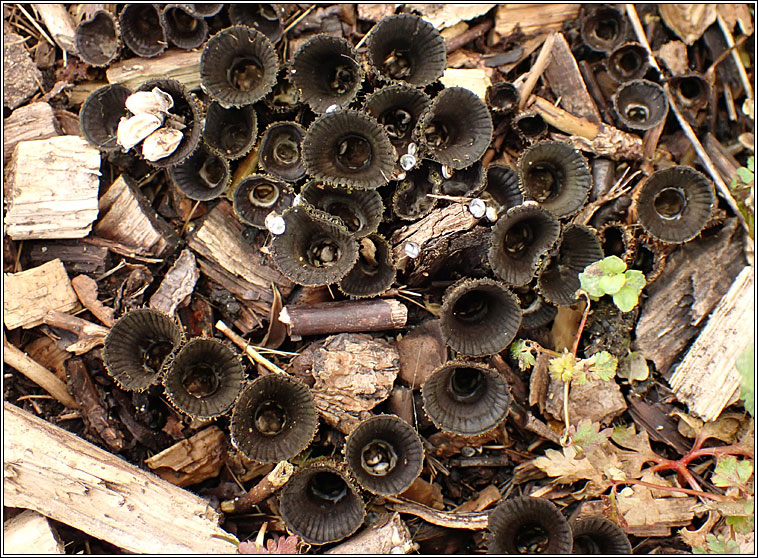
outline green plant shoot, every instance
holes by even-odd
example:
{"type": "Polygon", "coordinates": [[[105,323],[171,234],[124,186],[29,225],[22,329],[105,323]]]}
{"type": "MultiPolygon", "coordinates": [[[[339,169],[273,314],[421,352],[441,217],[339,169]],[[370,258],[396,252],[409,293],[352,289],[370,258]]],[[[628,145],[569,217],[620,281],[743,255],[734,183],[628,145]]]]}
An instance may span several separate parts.
{"type": "Polygon", "coordinates": [[[596,300],[605,295],[611,295],[616,306],[623,312],[630,312],[638,303],[640,294],[646,283],[643,273],[637,270],[627,270],[627,264],[617,256],[613,255],[587,266],[583,272],[579,274],[581,288],[586,291],[592,300],[596,300]]]}

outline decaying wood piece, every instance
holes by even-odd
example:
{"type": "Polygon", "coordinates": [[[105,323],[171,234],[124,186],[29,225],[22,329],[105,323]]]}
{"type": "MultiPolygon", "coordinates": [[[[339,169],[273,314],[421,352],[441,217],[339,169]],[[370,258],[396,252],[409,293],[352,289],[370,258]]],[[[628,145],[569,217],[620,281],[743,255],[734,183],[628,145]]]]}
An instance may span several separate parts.
{"type": "Polygon", "coordinates": [[[64,405],[74,409],[78,408],[78,404],[68,391],[66,384],[62,381],[54,374],[22,352],[4,339],[3,344],[3,359],[4,363],[14,368],[35,383],[44,389],[64,405]]]}
{"type": "Polygon", "coordinates": [[[418,389],[432,373],[435,369],[447,360],[447,352],[439,324],[439,320],[433,319],[424,322],[410,331],[396,342],[400,363],[400,378],[412,389],[418,389]]]}
{"type": "Polygon", "coordinates": [[[491,81],[486,70],[477,68],[465,69],[447,68],[439,81],[446,87],[463,87],[472,91],[484,101],[487,89],[491,85],[491,81]]]}
{"type": "Polygon", "coordinates": [[[79,302],[62,262],[57,259],[30,269],[17,273],[3,274],[3,320],[6,327],[12,329],[19,327],[30,328],[41,324],[46,313],[50,310],[56,310],[64,312],[75,310],[79,308],[79,302]]]}
{"type": "Polygon", "coordinates": [[[399,358],[395,345],[367,334],[340,334],[326,338],[321,346],[314,351],[312,372],[315,382],[312,391],[318,410],[327,423],[347,434],[362,420],[371,416],[370,410],[388,397],[399,370],[399,358]]]}
{"type": "Polygon", "coordinates": [[[182,83],[189,90],[199,88],[201,81],[199,74],[201,50],[188,51],[176,49],[170,49],[153,58],[130,58],[112,64],[105,72],[109,83],[119,83],[131,89],[135,89],[145,81],[157,78],[167,78],[174,79],[182,83]]]}
{"type": "Polygon", "coordinates": [[[22,104],[33,95],[36,90],[41,86],[42,74],[33,61],[25,45],[24,38],[13,32],[10,25],[4,20],[3,27],[3,106],[14,109],[22,104]]]}
{"type": "Polygon", "coordinates": [[[740,388],[740,376],[735,367],[736,359],[754,336],[754,312],[755,308],[754,271],[753,266],[745,266],[727,292],[710,315],[708,322],[668,381],[680,402],[687,404],[689,411],[706,421],[714,421],[740,388]]]}
{"type": "Polygon", "coordinates": [[[227,501],[221,503],[221,510],[225,513],[247,513],[256,505],[270,496],[287,483],[289,479],[296,470],[295,466],[286,461],[280,461],[262,480],[243,495],[233,500],[227,501]]]}
{"type": "Polygon", "coordinates": [[[531,67],[519,89],[520,98],[518,103],[519,111],[523,109],[537,82],[550,62],[553,48],[555,41],[556,33],[552,32],[546,38],[536,59],[531,67]]]}
{"type": "Polygon", "coordinates": [[[88,273],[99,274],[104,272],[108,263],[108,249],[103,246],[95,246],[84,243],[78,240],[65,240],[41,241],[30,241],[24,244],[24,250],[28,256],[30,265],[35,267],[55,259],[60,259],[69,273],[74,274],[88,273]]]}
{"type": "Polygon", "coordinates": [[[71,391],[79,405],[80,414],[85,424],[92,430],[115,452],[121,451],[125,446],[125,440],[121,432],[109,415],[103,404],[101,395],[89,374],[82,360],[78,357],[70,359],[67,363],[66,367],[70,377],[69,384],[71,391]]]}
{"type": "Polygon", "coordinates": [[[69,314],[53,310],[51,310],[43,317],[43,322],[48,325],[60,328],[73,333],[77,336],[77,341],[66,347],[66,350],[77,355],[84,354],[97,346],[102,345],[110,329],[69,314]]]}
{"type": "Polygon", "coordinates": [[[24,345],[23,350],[29,357],[37,362],[45,368],[51,371],[64,383],[67,379],[67,373],[65,367],[65,362],[73,356],[59,346],[55,340],[47,336],[41,336],[24,345]]]}
{"type": "Polygon", "coordinates": [[[39,3],[32,5],[44,23],[53,39],[61,48],[71,54],[77,54],[77,50],[75,44],[75,28],[74,23],[64,4],[43,4],[39,3]]]}
{"type": "Polygon", "coordinates": [[[736,176],[736,171],[741,165],[724,147],[715,137],[711,132],[708,132],[705,139],[704,148],[710,157],[719,174],[726,183],[731,183],[732,179],[736,176]]]}
{"type": "Polygon", "coordinates": [[[18,142],[45,139],[60,135],[59,126],[53,110],[48,103],[40,102],[36,102],[17,108],[9,117],[4,119],[3,134],[3,160],[7,165],[14,149],[18,142]]]}
{"type": "Polygon", "coordinates": [[[173,314],[179,305],[192,294],[199,275],[194,254],[186,247],[165,275],[160,285],[151,298],[149,303],[150,307],[168,314],[173,314]]]}
{"type": "Polygon", "coordinates": [[[218,475],[223,464],[226,448],[225,435],[217,426],[213,425],[202,430],[191,437],[177,443],[157,454],[145,460],[146,465],[164,480],[181,487],[191,486],[218,475]]]}
{"type": "Polygon", "coordinates": [[[548,31],[559,31],[565,21],[577,19],[580,6],[579,4],[500,4],[495,13],[495,26],[493,30],[497,41],[506,38],[519,29],[527,36],[548,31]]]}
{"type": "Polygon", "coordinates": [[[106,306],[98,300],[98,285],[96,281],[87,275],[78,275],[71,280],[71,284],[81,303],[99,320],[108,327],[112,327],[115,322],[113,308],[106,306]]]}
{"type": "Polygon", "coordinates": [[[306,335],[314,335],[353,332],[381,331],[405,327],[408,312],[406,306],[393,299],[377,299],[371,300],[326,302],[308,305],[289,305],[284,307],[279,316],[279,320],[286,325],[290,338],[299,338],[306,335]]]}
{"type": "MultiPolygon", "coordinates": [[[[490,484],[479,492],[476,497],[463,503],[454,510],[458,512],[480,512],[497,502],[502,498],[501,490],[495,485],[490,484]]],[[[490,466],[508,466],[510,463],[506,456],[497,456],[500,457],[505,457],[506,459],[499,460],[490,466]]],[[[486,460],[488,456],[482,456],[478,458],[468,458],[471,459],[479,459],[485,466],[489,465],[486,460]]],[[[464,463],[462,466],[483,466],[464,463]]]]}
{"type": "Polygon", "coordinates": [[[100,171],[100,152],[79,136],[58,136],[46,139],[19,142],[14,149],[10,164],[6,171],[7,188],[10,202],[5,220],[6,232],[13,240],[32,239],[81,238],[87,235],[98,214],[98,205],[97,201],[100,171]]]}
{"type": "Polygon", "coordinates": [[[9,554],[31,554],[35,555],[58,554],[65,554],[63,543],[60,540],[57,533],[46,517],[32,510],[26,510],[3,523],[3,552],[9,554]]]}
{"type": "Polygon", "coordinates": [[[370,554],[409,554],[418,550],[418,544],[414,543],[407,525],[401,519],[399,513],[386,515],[370,527],[324,553],[329,554],[365,555],[370,554]]]}
{"type": "Polygon", "coordinates": [[[452,204],[444,208],[436,209],[425,217],[396,231],[391,238],[394,259],[398,270],[409,272],[420,267],[428,268],[443,255],[448,258],[450,252],[443,249],[457,236],[462,232],[472,229],[478,221],[464,204],[452,204]],[[413,260],[409,257],[406,250],[409,243],[419,248],[419,256],[413,260]]]}
{"type": "Polygon", "coordinates": [[[218,527],[219,516],[206,501],[91,444],[5,401],[4,406],[4,502],[6,506],[28,508],[134,553],[162,553],[191,554],[237,553],[236,538],[218,527]]]}
{"type": "Polygon", "coordinates": [[[275,268],[270,258],[246,242],[242,234],[243,227],[233,213],[232,207],[226,200],[222,200],[216,207],[207,214],[188,241],[188,245],[198,256],[198,265],[201,272],[218,282],[225,277],[229,280],[221,284],[226,288],[244,305],[248,307],[260,320],[266,320],[273,298],[271,283],[275,284],[283,297],[287,297],[294,285],[275,268]]]}
{"type": "MultiPolygon", "coordinates": [[[[652,498],[641,502],[633,498],[626,499],[618,496],[618,507],[628,525],[623,529],[629,534],[641,537],[661,537],[670,536],[672,527],[682,527],[690,524],[694,516],[694,511],[698,503],[697,497],[680,497],[652,498]]],[[[579,511],[573,518],[577,520],[603,514],[606,504],[601,501],[585,501],[579,511]]]]}
{"type": "Polygon", "coordinates": [[[593,122],[600,123],[602,119],[594,102],[587,89],[575,58],[565,38],[562,33],[556,33],[555,42],[550,53],[550,61],[544,71],[543,77],[555,95],[561,99],[560,105],[569,112],[593,122]]]}
{"type": "Polygon", "coordinates": [[[527,108],[539,113],[548,124],[570,135],[570,141],[579,149],[592,152],[596,155],[608,157],[616,160],[621,159],[639,160],[643,158],[642,141],[640,137],[601,123],[598,124],[572,114],[556,106],[548,100],[538,96],[532,96],[527,104],[527,108]]]}
{"type": "Polygon", "coordinates": [[[664,274],[645,290],[648,298],[642,306],[639,320],[636,325],[634,347],[641,352],[645,358],[654,362],[657,370],[667,378],[671,375],[669,369],[701,327],[705,319],[727,291],[733,280],[745,265],[742,249],[742,234],[736,219],[730,219],[716,235],[691,241],[680,247],[669,257],[664,274]]]}
{"type": "Polygon", "coordinates": [[[94,228],[94,233],[103,238],[122,243],[134,249],[138,253],[143,255],[164,257],[173,251],[178,243],[178,238],[171,228],[156,212],[144,196],[130,179],[123,175],[117,178],[103,193],[99,201],[101,216],[94,228]]]}
{"type": "Polygon", "coordinates": [[[453,26],[460,22],[474,19],[485,14],[496,5],[483,3],[469,4],[405,4],[405,10],[416,12],[435,27],[440,30],[453,26]]]}
{"type": "Polygon", "coordinates": [[[390,502],[387,506],[397,512],[413,515],[433,524],[448,528],[477,530],[486,529],[488,525],[489,512],[471,512],[439,511],[417,503],[406,501],[392,497],[385,497],[390,502]]]}

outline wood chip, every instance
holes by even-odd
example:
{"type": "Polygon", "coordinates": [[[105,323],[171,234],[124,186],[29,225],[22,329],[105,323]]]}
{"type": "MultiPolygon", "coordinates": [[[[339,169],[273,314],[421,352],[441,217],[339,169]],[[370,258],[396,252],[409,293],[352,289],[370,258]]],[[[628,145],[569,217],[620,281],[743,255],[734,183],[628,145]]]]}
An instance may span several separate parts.
{"type": "Polygon", "coordinates": [[[81,238],[87,235],[98,214],[98,195],[101,158],[99,150],[78,136],[59,136],[46,139],[19,142],[14,149],[10,164],[6,171],[6,178],[10,201],[5,221],[6,232],[13,240],[38,239],[81,238]]]}
{"type": "Polygon", "coordinates": [[[404,10],[414,12],[421,16],[427,21],[440,30],[453,26],[460,22],[467,21],[474,19],[485,14],[498,4],[477,3],[471,4],[437,3],[439,4],[404,4],[404,10]]]}
{"type": "Polygon", "coordinates": [[[32,60],[21,36],[12,32],[9,24],[4,21],[3,43],[4,47],[3,62],[3,95],[4,107],[14,109],[22,104],[34,94],[40,86],[42,79],[42,74],[32,60]]]}
{"type": "Polygon", "coordinates": [[[90,277],[85,275],[78,275],[71,280],[72,286],[82,304],[97,318],[108,327],[112,327],[115,322],[113,308],[108,307],[98,300],[98,285],[96,281],[90,277]]]}
{"type": "Polygon", "coordinates": [[[3,160],[7,166],[15,146],[22,141],[45,139],[60,135],[58,123],[53,110],[48,103],[41,102],[36,102],[17,108],[9,117],[4,119],[3,132],[3,160]]]}
{"type": "Polygon", "coordinates": [[[414,543],[410,532],[407,526],[400,518],[398,513],[385,515],[372,525],[346,541],[328,550],[323,554],[344,554],[356,556],[370,554],[409,554],[418,550],[418,544],[414,543]]]}
{"type": "Polygon", "coordinates": [[[432,373],[434,369],[446,361],[447,354],[446,347],[441,335],[439,320],[433,319],[424,322],[399,339],[396,344],[400,362],[400,378],[413,389],[418,389],[432,373]]]}
{"type": "Polygon", "coordinates": [[[9,329],[14,329],[18,327],[30,328],[42,323],[44,317],[50,309],[65,312],[79,309],[79,302],[62,262],[57,259],[37,267],[14,274],[3,274],[4,279],[3,294],[3,319],[5,326],[9,329]]]}
{"type": "Polygon", "coordinates": [[[677,40],[673,40],[662,45],[659,49],[657,55],[668,69],[674,76],[683,74],[689,72],[687,49],[685,44],[677,40]]]}
{"type": "Polygon", "coordinates": [[[491,84],[488,72],[482,69],[463,69],[447,68],[440,80],[445,87],[462,87],[470,90],[476,94],[480,98],[484,100],[487,89],[491,84]]]}
{"type": "Polygon", "coordinates": [[[217,426],[213,425],[145,460],[146,465],[164,480],[181,487],[191,486],[218,475],[223,464],[226,451],[225,435],[217,426]]]}
{"type": "Polygon", "coordinates": [[[194,254],[186,247],[165,275],[160,285],[149,301],[149,307],[173,315],[177,307],[193,293],[195,285],[199,277],[194,254]]]}
{"type": "Polygon", "coordinates": [[[664,4],[657,5],[659,12],[665,24],[687,45],[691,45],[702,36],[706,29],[716,21],[717,12],[715,4],[664,4]]]}
{"type": "Polygon", "coordinates": [[[110,65],[106,71],[106,75],[109,83],[119,83],[133,90],[147,80],[155,78],[168,78],[177,80],[190,90],[199,88],[201,83],[200,74],[200,63],[201,49],[189,51],[176,49],[170,49],[157,56],[149,59],[136,57],[123,60],[110,65]]]}
{"type": "Polygon", "coordinates": [[[31,554],[35,555],[58,554],[65,554],[64,546],[55,530],[46,517],[32,510],[26,510],[14,517],[4,522],[3,529],[4,533],[3,548],[4,552],[10,554],[31,554]]]}
{"type": "Polygon", "coordinates": [[[503,40],[519,30],[528,36],[539,33],[543,34],[549,31],[557,31],[561,29],[565,21],[578,19],[580,4],[501,4],[496,8],[494,33],[497,40],[503,40]]]}
{"type": "Polygon", "coordinates": [[[32,509],[132,553],[213,554],[231,554],[237,551],[236,538],[219,527],[219,515],[207,501],[145,471],[104,450],[5,401],[3,417],[5,439],[4,450],[4,502],[6,506],[32,509]]]}

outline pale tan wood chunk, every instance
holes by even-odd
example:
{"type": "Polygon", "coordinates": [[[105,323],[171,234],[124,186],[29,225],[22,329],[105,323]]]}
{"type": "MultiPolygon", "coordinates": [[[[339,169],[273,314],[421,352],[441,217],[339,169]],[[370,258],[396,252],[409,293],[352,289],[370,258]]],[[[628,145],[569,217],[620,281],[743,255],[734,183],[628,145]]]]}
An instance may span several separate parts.
{"type": "Polygon", "coordinates": [[[34,555],[57,554],[65,554],[64,547],[57,534],[46,517],[32,510],[26,510],[18,515],[4,522],[4,531],[3,552],[9,554],[25,554],[34,555]]]}
{"type": "Polygon", "coordinates": [[[53,110],[47,102],[36,102],[18,108],[9,117],[4,119],[3,136],[3,162],[8,163],[15,147],[20,141],[26,141],[44,139],[60,135],[59,126],[53,110]]]}

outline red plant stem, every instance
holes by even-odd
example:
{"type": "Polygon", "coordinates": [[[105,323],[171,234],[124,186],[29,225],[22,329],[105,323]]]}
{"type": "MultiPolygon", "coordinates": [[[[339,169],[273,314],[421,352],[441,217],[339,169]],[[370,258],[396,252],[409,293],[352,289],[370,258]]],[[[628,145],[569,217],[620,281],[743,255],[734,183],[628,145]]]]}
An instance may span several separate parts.
{"type": "Polygon", "coordinates": [[[736,446],[722,446],[720,447],[714,447],[694,449],[689,452],[678,461],[684,465],[685,465],[697,458],[705,456],[713,456],[717,457],[723,455],[739,455],[754,459],[754,454],[747,449],[736,446]]]}
{"type": "Polygon", "coordinates": [[[636,480],[628,480],[624,481],[613,481],[614,490],[617,485],[639,485],[654,489],[666,491],[679,492],[694,496],[712,499],[712,500],[730,502],[735,500],[726,496],[708,493],[698,490],[658,485],[644,481],[636,480]]]}
{"type": "Polygon", "coordinates": [[[590,308],[590,299],[587,293],[581,292],[587,298],[587,303],[580,323],[578,329],[572,349],[572,354],[576,357],[581,336],[586,323],[590,308]]]}

